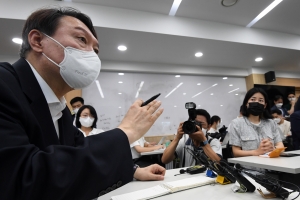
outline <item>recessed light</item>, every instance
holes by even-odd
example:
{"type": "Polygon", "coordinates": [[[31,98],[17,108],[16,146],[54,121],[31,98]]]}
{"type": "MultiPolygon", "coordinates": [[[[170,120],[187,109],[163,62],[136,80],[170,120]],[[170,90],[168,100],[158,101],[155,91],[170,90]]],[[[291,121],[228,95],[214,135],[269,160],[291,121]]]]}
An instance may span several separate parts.
{"type": "Polygon", "coordinates": [[[213,85],[211,86],[214,87],[218,85],[217,83],[213,85]]]}
{"type": "Polygon", "coordinates": [[[22,44],[23,40],[19,38],[13,38],[12,40],[13,42],[18,44],[22,44]]]}
{"type": "Polygon", "coordinates": [[[124,82],[120,81],[117,83],[121,83],[120,84],[124,82]]]}
{"type": "Polygon", "coordinates": [[[259,57],[254,60],[257,62],[259,62],[263,60],[263,58],[261,57],[259,57]]]}
{"type": "Polygon", "coordinates": [[[213,95],[213,93],[209,94],[212,95],[213,95]]]}
{"type": "Polygon", "coordinates": [[[120,95],[123,93],[118,93],[120,95]]]}
{"type": "Polygon", "coordinates": [[[197,57],[199,57],[203,56],[203,53],[202,52],[198,52],[194,55],[197,57]]]}
{"type": "Polygon", "coordinates": [[[121,46],[118,46],[118,50],[122,51],[126,51],[127,49],[127,47],[123,45],[119,45],[121,46]]]}
{"type": "Polygon", "coordinates": [[[233,86],[233,84],[228,85],[231,86],[233,86]]]}
{"type": "Polygon", "coordinates": [[[118,73],[118,75],[124,75],[124,73],[118,73]]]}
{"type": "Polygon", "coordinates": [[[186,95],[186,93],[183,93],[183,95],[186,95]]]}
{"type": "Polygon", "coordinates": [[[201,83],[197,83],[197,85],[201,85],[201,83]]]}
{"type": "Polygon", "coordinates": [[[222,106],[224,105],[219,105],[222,106]]]}
{"type": "Polygon", "coordinates": [[[177,78],[181,76],[179,75],[174,76],[177,78]]]}
{"type": "Polygon", "coordinates": [[[239,94],[234,94],[237,95],[239,94]]]}
{"type": "Polygon", "coordinates": [[[122,106],[118,107],[121,108],[121,107],[122,106]]]}
{"type": "Polygon", "coordinates": [[[224,80],[229,78],[227,77],[223,77],[224,80]]]}
{"type": "Polygon", "coordinates": [[[201,105],[198,105],[198,107],[201,107],[201,105]]]}
{"type": "Polygon", "coordinates": [[[176,105],[173,107],[178,107],[176,105]]]}

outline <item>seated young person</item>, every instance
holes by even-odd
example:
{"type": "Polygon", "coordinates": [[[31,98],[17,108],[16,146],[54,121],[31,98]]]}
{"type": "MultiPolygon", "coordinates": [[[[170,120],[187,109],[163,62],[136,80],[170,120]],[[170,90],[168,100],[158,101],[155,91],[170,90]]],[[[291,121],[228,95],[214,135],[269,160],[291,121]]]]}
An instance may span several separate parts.
{"type": "Polygon", "coordinates": [[[285,140],[287,136],[291,136],[291,123],[288,121],[284,120],[284,117],[282,116],[282,112],[278,109],[274,110],[271,111],[273,118],[273,119],[278,125],[281,131],[281,136],[282,140],[285,140]]]}
{"type": "Polygon", "coordinates": [[[220,117],[215,115],[216,116],[211,117],[211,126],[207,133],[214,133],[218,132],[218,131],[221,127],[221,119],[220,117]]]}
{"type": "Polygon", "coordinates": [[[284,147],[280,135],[280,130],[270,114],[270,106],[266,103],[269,102],[268,97],[265,91],[259,88],[251,88],[247,93],[244,99],[243,104],[242,110],[243,118],[238,118],[233,120],[229,128],[230,138],[229,142],[232,146],[233,156],[238,157],[260,155],[271,151],[276,148],[280,148],[284,147]]]}
{"type": "Polygon", "coordinates": [[[207,135],[207,131],[210,127],[210,115],[206,110],[202,109],[196,109],[196,118],[195,120],[202,124],[202,131],[197,125],[198,131],[191,134],[185,134],[182,129],[183,121],[179,126],[175,138],[166,149],[163,154],[161,161],[165,164],[169,163],[177,157],[180,159],[180,167],[186,167],[195,165],[199,164],[193,157],[186,148],[190,149],[199,153],[205,153],[208,157],[214,161],[219,161],[222,156],[222,148],[219,139],[213,139],[207,135]]]}
{"type": "Polygon", "coordinates": [[[133,162],[141,167],[145,167],[150,165],[152,164],[159,163],[159,161],[151,156],[141,156],[140,153],[153,151],[156,150],[164,148],[164,145],[152,145],[148,142],[146,141],[144,137],[143,137],[138,140],[131,144],[130,144],[133,162]]]}
{"type": "Polygon", "coordinates": [[[278,109],[282,112],[282,116],[284,117],[289,115],[289,114],[285,108],[283,106],[283,97],[279,95],[276,95],[274,99],[274,105],[271,109],[271,111],[274,110],[278,109]]]}
{"type": "Polygon", "coordinates": [[[287,111],[289,115],[293,114],[293,113],[295,109],[295,103],[297,102],[297,98],[295,97],[295,93],[293,92],[289,92],[287,98],[289,101],[289,103],[283,106],[287,111]]]}
{"type": "Polygon", "coordinates": [[[93,107],[89,105],[83,105],[78,111],[76,117],[76,127],[83,133],[84,137],[85,137],[98,134],[104,132],[104,130],[96,128],[96,124],[98,119],[97,114],[94,108],[95,107],[93,107]]]}

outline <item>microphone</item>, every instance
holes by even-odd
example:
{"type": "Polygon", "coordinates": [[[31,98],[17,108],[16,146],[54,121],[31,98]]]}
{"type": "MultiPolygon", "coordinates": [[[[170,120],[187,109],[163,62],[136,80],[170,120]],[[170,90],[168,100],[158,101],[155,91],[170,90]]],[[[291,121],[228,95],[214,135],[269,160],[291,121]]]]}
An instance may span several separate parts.
{"type": "MultiPolygon", "coordinates": [[[[249,172],[239,164],[238,163],[234,166],[238,169],[242,171],[257,182],[258,183],[264,187],[269,191],[273,193],[278,197],[282,197],[280,198],[285,199],[289,196],[290,192],[289,192],[281,187],[277,180],[269,176],[267,176],[263,173],[260,172],[261,174],[262,175],[256,174],[255,175],[249,172]]],[[[253,171],[255,171],[254,169],[253,171]]]]}
{"type": "Polygon", "coordinates": [[[240,173],[239,170],[234,168],[230,166],[229,165],[225,160],[221,160],[220,162],[221,166],[227,170],[236,180],[241,186],[241,188],[246,189],[246,192],[254,192],[256,188],[253,184],[240,173]]]}

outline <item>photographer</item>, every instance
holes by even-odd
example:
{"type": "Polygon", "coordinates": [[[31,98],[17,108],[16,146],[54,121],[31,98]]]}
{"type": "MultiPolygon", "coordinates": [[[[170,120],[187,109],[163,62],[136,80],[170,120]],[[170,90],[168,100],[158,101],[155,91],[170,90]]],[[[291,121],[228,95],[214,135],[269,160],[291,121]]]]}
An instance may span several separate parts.
{"type": "MultiPolygon", "coordinates": [[[[199,164],[193,157],[186,148],[188,148],[196,152],[204,152],[208,157],[214,161],[219,161],[222,156],[222,148],[220,143],[218,139],[213,139],[206,134],[207,131],[210,127],[210,115],[206,110],[202,109],[196,109],[195,112],[196,114],[195,121],[202,125],[202,130],[198,125],[197,128],[198,130],[196,132],[189,134],[184,134],[183,128],[183,121],[179,126],[176,137],[166,149],[163,154],[162,159],[162,163],[166,164],[174,160],[177,156],[180,160],[180,167],[186,167],[195,165],[199,164]]],[[[192,118],[188,120],[193,120],[192,118]]]]}

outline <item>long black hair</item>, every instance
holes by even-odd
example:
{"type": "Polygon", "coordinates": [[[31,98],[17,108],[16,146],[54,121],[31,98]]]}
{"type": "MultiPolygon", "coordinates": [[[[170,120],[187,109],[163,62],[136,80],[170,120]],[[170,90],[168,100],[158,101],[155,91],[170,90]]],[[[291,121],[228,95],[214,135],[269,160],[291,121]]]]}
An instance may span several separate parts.
{"type": "Polygon", "coordinates": [[[263,113],[260,116],[261,119],[272,119],[272,117],[270,113],[270,108],[268,95],[267,94],[263,89],[259,88],[253,88],[249,90],[245,96],[242,106],[242,115],[248,117],[249,115],[249,113],[247,111],[247,105],[249,100],[253,95],[257,93],[261,93],[264,97],[266,106],[263,113]]]}
{"type": "Polygon", "coordinates": [[[79,120],[81,114],[83,110],[87,108],[88,110],[89,108],[90,113],[94,119],[94,121],[91,127],[94,128],[96,128],[96,124],[98,119],[96,111],[97,110],[93,109],[95,108],[89,105],[83,105],[78,111],[77,116],[76,114],[76,119],[75,123],[77,128],[81,128],[82,125],[81,124],[79,120]]]}

